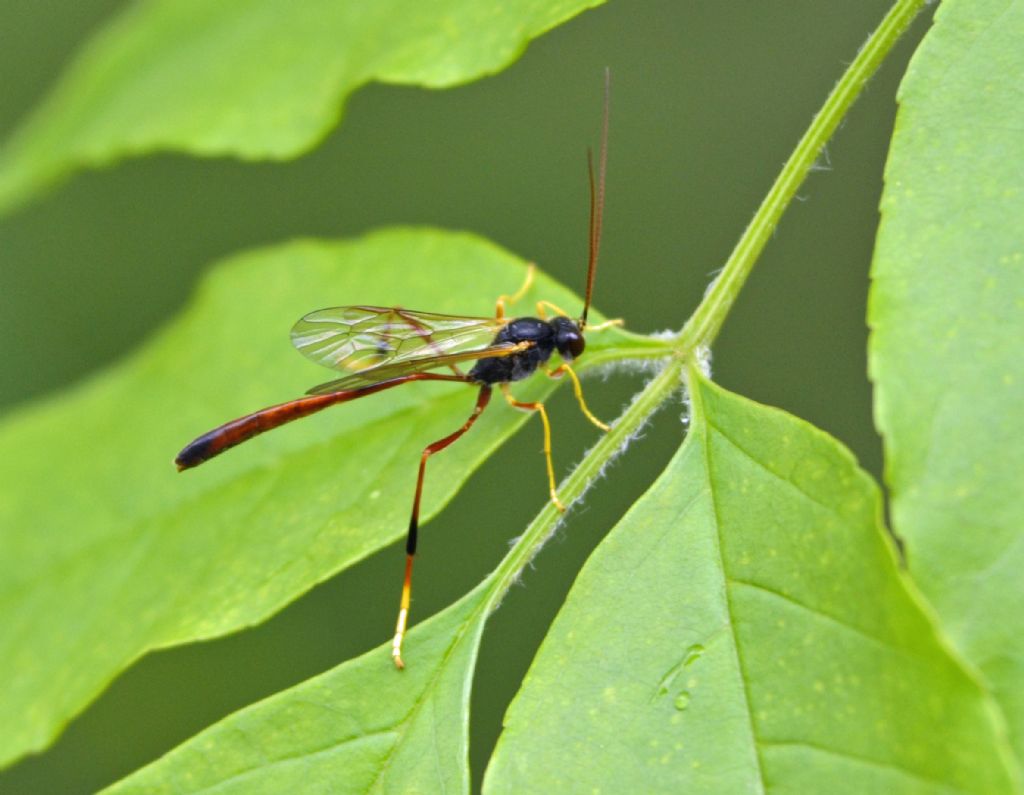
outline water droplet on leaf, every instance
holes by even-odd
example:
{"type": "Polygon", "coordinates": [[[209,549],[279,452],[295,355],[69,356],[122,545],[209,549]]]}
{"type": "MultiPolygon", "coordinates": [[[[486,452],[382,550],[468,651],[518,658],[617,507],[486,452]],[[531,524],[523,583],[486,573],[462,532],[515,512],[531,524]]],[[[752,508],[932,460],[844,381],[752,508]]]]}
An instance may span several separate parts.
{"type": "Polygon", "coordinates": [[[686,709],[690,701],[690,695],[688,691],[681,691],[676,697],[673,703],[676,709],[681,711],[686,709]]]}

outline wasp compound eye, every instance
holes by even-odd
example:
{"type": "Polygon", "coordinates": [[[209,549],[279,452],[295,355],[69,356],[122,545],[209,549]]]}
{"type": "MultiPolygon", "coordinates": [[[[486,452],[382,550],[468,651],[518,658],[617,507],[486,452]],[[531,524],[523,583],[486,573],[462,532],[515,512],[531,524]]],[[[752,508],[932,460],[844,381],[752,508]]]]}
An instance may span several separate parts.
{"type": "Polygon", "coordinates": [[[567,345],[569,351],[573,359],[578,358],[585,351],[585,340],[583,336],[579,334],[574,334],[568,338],[567,345]]]}

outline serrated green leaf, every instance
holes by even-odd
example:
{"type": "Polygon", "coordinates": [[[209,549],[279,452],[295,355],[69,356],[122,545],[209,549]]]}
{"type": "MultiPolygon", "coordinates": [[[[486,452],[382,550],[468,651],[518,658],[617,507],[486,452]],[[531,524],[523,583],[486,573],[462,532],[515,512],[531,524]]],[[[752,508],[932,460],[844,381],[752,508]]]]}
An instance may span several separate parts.
{"type": "Polygon", "coordinates": [[[354,0],[305,0],[302,4],[280,0],[151,0],[130,6],[89,44],[42,106],[33,114],[0,153],[0,213],[31,196],[73,170],[157,150],[181,151],[199,155],[232,155],[250,160],[293,158],[315,145],[338,122],[346,96],[369,80],[444,88],[499,71],[515,60],[531,40],[602,0],[514,0],[497,4],[469,0],[365,2],[354,0]]]}
{"type": "MultiPolygon", "coordinates": [[[[293,320],[316,307],[365,302],[480,315],[491,314],[497,293],[513,291],[523,279],[523,263],[492,244],[467,234],[401,229],[377,233],[353,242],[300,241],[237,256],[213,270],[185,315],[129,361],[57,399],[20,412],[0,424],[0,697],[0,760],[8,761],[43,746],[126,666],[150,649],[218,635],[259,622],[315,584],[404,535],[419,455],[424,445],[457,429],[473,407],[475,391],[457,384],[414,384],[340,407],[258,438],[193,471],[177,474],[171,459],[193,436],[236,416],[298,395],[331,374],[294,353],[286,334],[293,320]]],[[[479,463],[527,417],[498,403],[428,474],[423,515],[435,515],[479,463]]],[[[564,307],[579,306],[581,300],[540,273],[520,308],[543,296],[564,307]]],[[[593,362],[636,337],[614,328],[590,336],[586,360],[593,362]]],[[[522,384],[524,394],[542,395],[552,387],[547,378],[522,384]]]]}
{"type": "Polygon", "coordinates": [[[1024,759],[1024,414],[1024,374],[1021,367],[1021,343],[1024,338],[1024,106],[1019,97],[1024,70],[1024,6],[1004,0],[944,1],[901,86],[899,114],[888,162],[870,300],[870,368],[876,388],[876,422],[883,435],[894,529],[906,544],[908,566],[917,583],[934,606],[953,645],[977,668],[1005,715],[1018,760],[1024,759]]]}
{"type": "Polygon", "coordinates": [[[837,441],[797,419],[729,393],[692,373],[693,429],[661,477],[600,546],[582,571],[511,707],[484,785],[487,792],[652,792],[1005,793],[1012,789],[988,697],[947,652],[900,571],[880,522],[879,490],[837,441]]]}
{"type": "Polygon", "coordinates": [[[228,793],[445,793],[469,792],[468,749],[469,686],[486,612],[489,579],[454,605],[411,631],[405,648],[413,664],[400,673],[392,667],[389,643],[304,683],[233,714],[106,791],[110,795],[217,792],[228,793]]]}

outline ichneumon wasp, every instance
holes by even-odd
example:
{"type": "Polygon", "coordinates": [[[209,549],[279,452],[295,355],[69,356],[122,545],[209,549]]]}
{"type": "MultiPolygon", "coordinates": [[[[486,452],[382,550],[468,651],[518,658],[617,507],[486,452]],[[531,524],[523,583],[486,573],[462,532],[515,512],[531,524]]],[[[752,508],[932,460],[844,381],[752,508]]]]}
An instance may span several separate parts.
{"type": "MultiPolygon", "coordinates": [[[[291,332],[292,345],[315,363],[347,373],[342,377],[314,387],[305,396],[251,413],[211,430],[189,443],[174,459],[179,471],[192,468],[263,432],[332,406],[416,381],[459,382],[480,387],[476,403],[468,419],[455,432],[426,446],[421,455],[406,544],[406,566],[392,653],[395,666],[404,668],[401,651],[410,605],[412,568],[417,545],[419,513],[426,463],[431,456],[451,445],[471,428],[488,404],[496,384],[511,407],[538,413],[542,419],[546,464],[551,499],[559,510],[565,510],[557,495],[551,452],[550,424],[543,402],[520,402],[512,396],[508,384],[528,377],[541,368],[552,378],[569,375],[580,407],[589,420],[603,430],[609,429],[587,409],[578,377],[569,364],[584,352],[588,315],[600,245],[607,155],[609,81],[607,71],[599,169],[596,182],[592,155],[587,154],[590,191],[589,257],[584,307],[578,321],[546,300],[536,303],[538,317],[508,318],[504,309],[527,293],[535,271],[531,264],[525,282],[515,294],[498,297],[494,318],[438,314],[401,308],[357,305],[316,310],[297,321],[291,332]],[[545,366],[556,350],[563,363],[549,371],[545,366]],[[464,362],[475,362],[467,373],[458,368],[464,362]]],[[[621,321],[609,321],[589,329],[596,330],[621,321]]]]}

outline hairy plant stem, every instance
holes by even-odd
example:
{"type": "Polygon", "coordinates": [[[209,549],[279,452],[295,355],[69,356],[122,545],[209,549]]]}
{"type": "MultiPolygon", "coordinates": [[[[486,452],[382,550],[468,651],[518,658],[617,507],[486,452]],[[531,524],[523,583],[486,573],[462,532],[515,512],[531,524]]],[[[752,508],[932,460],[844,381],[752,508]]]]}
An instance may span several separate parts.
{"type": "MultiPolygon", "coordinates": [[[[575,469],[559,486],[559,498],[568,506],[579,499],[599,474],[601,469],[608,464],[667,398],[678,389],[685,359],[673,356],[665,367],[637,396],[630,406],[615,423],[609,432],[603,435],[575,469]]],[[[488,610],[496,605],[534,555],[538,552],[561,518],[561,514],[552,502],[548,501],[492,575],[494,583],[486,603],[488,610]]]]}
{"type": "MultiPolygon", "coordinates": [[[[925,0],[897,0],[846,70],[803,136],[728,259],[722,271],[677,337],[657,352],[662,356],[669,354],[668,364],[642,390],[608,433],[603,436],[559,487],[560,498],[569,506],[582,495],[603,469],[650,417],[679,387],[686,360],[713,342],[748,276],[781,217],[824,146],[869,79],[877,70],[900,36],[925,4],[925,0]]],[[[493,609],[554,530],[561,516],[550,501],[531,523],[490,577],[492,583],[486,602],[487,610],[493,609]]],[[[604,352],[609,362],[617,358],[611,352],[604,352]]],[[[656,349],[653,345],[648,353],[654,355],[656,349]]]]}
{"type": "Polygon", "coordinates": [[[721,273],[685,326],[680,336],[681,347],[691,350],[698,345],[708,345],[712,342],[761,252],[773,233],[776,225],[823,148],[867,82],[877,70],[900,36],[925,4],[925,0],[897,0],[879,26],[869,38],[841,78],[803,136],[728,259],[721,273]]]}

